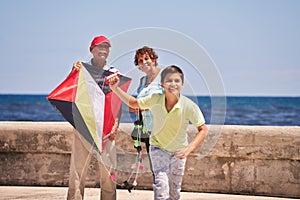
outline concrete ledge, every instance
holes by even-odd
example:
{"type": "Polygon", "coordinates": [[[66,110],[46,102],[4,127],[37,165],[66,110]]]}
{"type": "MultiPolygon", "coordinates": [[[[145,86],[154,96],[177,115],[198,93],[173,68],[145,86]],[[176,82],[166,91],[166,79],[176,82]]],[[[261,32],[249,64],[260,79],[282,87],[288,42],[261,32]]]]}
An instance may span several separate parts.
{"type": "MultiPolygon", "coordinates": [[[[284,197],[300,197],[300,127],[254,126],[218,126],[210,125],[209,130],[209,138],[202,148],[198,149],[189,156],[182,187],[183,191],[194,192],[207,192],[241,194],[262,195],[284,197]],[[206,152],[205,148],[213,145],[215,147],[206,152]]],[[[69,167],[72,139],[74,129],[67,122],[0,122],[0,185],[15,185],[68,186],[69,167]]],[[[119,184],[130,176],[130,166],[135,157],[136,152],[129,134],[133,128],[132,124],[121,124],[116,144],[118,148],[118,163],[122,163],[123,168],[118,170],[117,181],[119,184]]],[[[144,170],[139,176],[137,189],[152,189],[152,176],[149,170],[148,161],[145,153],[144,170]]],[[[99,187],[98,179],[99,173],[97,161],[93,158],[86,183],[87,187],[99,187]]],[[[189,126],[189,134],[192,138],[196,131],[189,126]]]]}

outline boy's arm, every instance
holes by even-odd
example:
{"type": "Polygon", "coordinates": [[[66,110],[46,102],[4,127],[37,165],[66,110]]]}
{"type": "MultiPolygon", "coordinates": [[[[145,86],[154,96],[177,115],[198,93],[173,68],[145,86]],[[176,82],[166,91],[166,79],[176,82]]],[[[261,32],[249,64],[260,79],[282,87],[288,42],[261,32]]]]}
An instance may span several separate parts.
{"type": "Polygon", "coordinates": [[[126,104],[130,107],[133,108],[139,108],[138,102],[136,98],[130,95],[125,92],[120,88],[118,86],[119,82],[119,78],[117,76],[110,79],[109,80],[109,85],[111,90],[126,104]]]}
{"type": "Polygon", "coordinates": [[[185,158],[194,150],[200,145],[202,144],[208,133],[208,130],[206,125],[204,123],[203,125],[196,127],[198,128],[198,132],[195,137],[189,145],[185,148],[176,150],[175,152],[175,156],[181,159],[185,158]]]}

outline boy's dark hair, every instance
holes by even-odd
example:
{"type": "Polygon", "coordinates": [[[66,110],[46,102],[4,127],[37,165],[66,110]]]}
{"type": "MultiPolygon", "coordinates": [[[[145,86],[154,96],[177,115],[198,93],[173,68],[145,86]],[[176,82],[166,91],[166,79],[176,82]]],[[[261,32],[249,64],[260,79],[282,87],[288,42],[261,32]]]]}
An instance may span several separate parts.
{"type": "Polygon", "coordinates": [[[182,81],[183,84],[184,82],[184,75],[182,71],[178,66],[172,65],[170,66],[169,66],[164,69],[163,70],[161,73],[161,82],[163,82],[167,74],[174,73],[179,73],[181,77],[182,81]]]}
{"type": "Polygon", "coordinates": [[[145,54],[148,54],[151,59],[154,60],[155,60],[155,66],[157,66],[157,62],[158,56],[155,51],[152,48],[145,46],[137,50],[135,55],[134,62],[135,65],[138,66],[138,57],[139,57],[145,54]]]}

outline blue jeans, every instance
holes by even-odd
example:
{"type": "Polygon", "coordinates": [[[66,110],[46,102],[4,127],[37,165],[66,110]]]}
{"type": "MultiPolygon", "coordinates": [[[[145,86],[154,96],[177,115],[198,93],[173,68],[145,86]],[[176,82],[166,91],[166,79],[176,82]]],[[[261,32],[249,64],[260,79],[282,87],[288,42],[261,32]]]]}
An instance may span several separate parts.
{"type": "Polygon", "coordinates": [[[185,167],[186,159],[179,159],[174,156],[174,153],[167,151],[155,146],[150,145],[150,153],[151,161],[155,178],[153,186],[154,192],[154,200],[180,200],[180,193],[182,181],[183,176],[185,167]]]}

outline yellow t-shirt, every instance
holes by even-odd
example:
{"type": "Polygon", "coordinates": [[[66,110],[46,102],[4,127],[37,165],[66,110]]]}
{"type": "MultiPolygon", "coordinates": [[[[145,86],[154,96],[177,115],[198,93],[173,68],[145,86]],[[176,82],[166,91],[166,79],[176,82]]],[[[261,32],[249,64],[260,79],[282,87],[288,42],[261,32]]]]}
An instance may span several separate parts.
{"type": "Polygon", "coordinates": [[[159,147],[168,151],[173,152],[180,148],[186,147],[188,144],[187,132],[187,128],[190,121],[196,127],[203,125],[205,122],[203,115],[199,107],[195,103],[185,96],[181,95],[177,103],[170,112],[167,112],[165,105],[165,94],[153,94],[146,97],[139,98],[138,101],[140,108],[145,109],[150,109],[153,115],[153,129],[150,140],[150,144],[159,147]]]}

